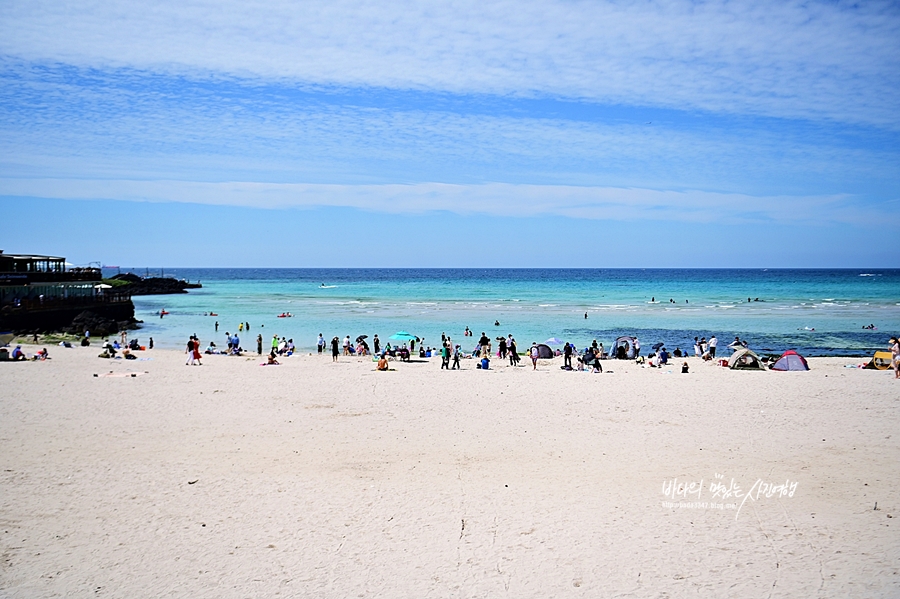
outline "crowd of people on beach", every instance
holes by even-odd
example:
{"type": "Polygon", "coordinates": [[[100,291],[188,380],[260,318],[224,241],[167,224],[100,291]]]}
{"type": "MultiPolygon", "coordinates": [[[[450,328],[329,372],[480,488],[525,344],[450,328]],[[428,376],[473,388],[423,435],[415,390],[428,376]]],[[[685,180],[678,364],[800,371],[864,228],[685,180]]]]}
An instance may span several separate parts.
{"type": "MultiPolygon", "coordinates": [[[[389,360],[409,361],[416,355],[421,359],[441,357],[441,370],[459,370],[463,359],[474,359],[476,369],[490,370],[492,359],[508,360],[511,367],[518,367],[521,361],[516,340],[512,334],[492,338],[482,331],[472,350],[466,350],[443,332],[440,345],[434,348],[424,343],[424,338],[409,335],[392,344],[390,339],[384,346],[378,334],[373,335],[371,347],[367,335],[359,335],[354,342],[349,335],[332,337],[329,343],[321,332],[315,342],[318,354],[325,354],[330,344],[332,360],[336,362],[340,356],[373,357],[378,371],[390,370],[389,360]]],[[[668,366],[673,358],[689,358],[690,352],[677,347],[670,353],[663,343],[655,344],[646,357],[642,355],[638,337],[626,337],[629,343],[617,344],[609,352],[595,339],[580,351],[574,343],[551,339],[547,343],[563,344],[561,349],[552,350],[545,344],[532,343],[526,352],[536,371],[540,359],[563,356],[562,370],[604,372],[601,360],[618,359],[632,359],[639,365],[652,368],[668,366]]],[[[127,331],[122,331],[116,340],[105,339],[99,357],[111,359],[138,359],[134,352],[148,349],[135,338],[128,339],[127,331]]],[[[203,353],[210,355],[242,356],[244,352],[239,333],[250,329],[249,322],[241,322],[236,333],[226,332],[227,349],[221,349],[211,340],[203,353]]],[[[266,364],[278,364],[278,358],[294,355],[297,350],[293,339],[273,334],[266,364]]],[[[716,335],[698,336],[693,339],[693,356],[706,361],[716,361],[718,340],[716,335]]],[[[45,347],[28,358],[19,344],[11,351],[0,348],[0,361],[49,360],[49,353],[45,347]]],[[[202,365],[201,343],[197,335],[192,334],[185,347],[186,365],[202,365]]],[[[895,371],[895,378],[900,378],[900,344],[897,337],[891,337],[889,343],[890,367],[895,371]]],[[[748,341],[737,336],[727,347],[734,352],[750,348],[748,341]]],[[[257,355],[264,354],[262,333],[256,336],[257,355]]],[[[81,342],[83,346],[90,345],[90,332],[85,329],[81,342]]],[[[685,360],[681,365],[681,372],[689,373],[689,365],[685,360]]],[[[463,337],[474,337],[474,333],[466,326],[463,337]]],[[[60,341],[59,346],[72,347],[70,341],[60,341]]],[[[150,336],[149,349],[153,349],[154,341],[150,336]]],[[[35,333],[33,343],[39,342],[35,333]]]]}

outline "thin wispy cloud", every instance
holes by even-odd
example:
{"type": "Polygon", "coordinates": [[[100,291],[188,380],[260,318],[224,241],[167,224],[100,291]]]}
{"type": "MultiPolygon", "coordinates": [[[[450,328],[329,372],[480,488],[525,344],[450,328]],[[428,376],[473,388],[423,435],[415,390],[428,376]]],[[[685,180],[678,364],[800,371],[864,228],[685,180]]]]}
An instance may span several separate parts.
{"type": "Polygon", "coordinates": [[[521,103],[508,102],[499,108],[480,104],[449,110],[440,101],[419,96],[358,106],[347,96],[292,95],[292,89],[273,85],[261,93],[243,86],[208,86],[159,77],[147,79],[133,73],[104,73],[76,76],[66,71],[24,69],[0,81],[0,166],[8,176],[280,182],[305,183],[474,183],[493,182],[705,190],[756,195],[856,194],[856,183],[875,179],[897,182],[898,149],[875,146],[852,130],[725,121],[706,118],[648,123],[619,118],[567,118],[555,104],[540,114],[522,114],[521,103]]]}
{"type": "Polygon", "coordinates": [[[900,10],[895,3],[791,2],[468,2],[453,3],[344,1],[311,2],[189,1],[132,2],[70,3],[13,0],[0,4],[0,53],[31,62],[55,62],[99,68],[126,67],[162,72],[286,80],[313,85],[437,90],[455,93],[506,94],[580,98],[603,103],[670,107],[790,118],[825,119],[898,128],[900,68],[900,10]]]}
{"type": "MultiPolygon", "coordinates": [[[[250,182],[210,183],[175,181],[0,179],[0,195],[66,199],[111,199],[148,202],[170,202],[249,207],[274,210],[287,208],[348,207],[390,213],[450,212],[460,214],[522,217],[548,215],[597,220],[626,221],[642,220],[671,222],[801,224],[863,223],[878,215],[873,207],[846,211],[842,196],[753,196],[695,191],[674,192],[644,189],[500,184],[462,185],[428,183],[409,185],[388,184],[384,185],[279,184],[250,182]]],[[[900,216],[882,215],[882,221],[900,224],[900,216]]]]}

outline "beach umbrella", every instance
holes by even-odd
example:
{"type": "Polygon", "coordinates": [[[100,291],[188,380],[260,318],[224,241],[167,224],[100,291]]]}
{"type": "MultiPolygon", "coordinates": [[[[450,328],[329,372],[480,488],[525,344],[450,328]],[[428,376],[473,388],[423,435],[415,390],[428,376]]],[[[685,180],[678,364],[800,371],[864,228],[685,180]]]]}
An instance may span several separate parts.
{"type": "Polygon", "coordinates": [[[652,346],[654,350],[658,350],[665,345],[664,343],[660,342],[661,343],[657,343],[652,346]]]}
{"type": "Polygon", "coordinates": [[[367,338],[369,336],[365,335],[361,335],[356,338],[357,343],[367,338]]]}
{"type": "Polygon", "coordinates": [[[414,340],[417,338],[406,331],[400,331],[389,337],[389,339],[393,340],[402,341],[409,341],[414,340]]]}
{"type": "Polygon", "coordinates": [[[550,345],[558,345],[563,344],[563,341],[555,337],[551,337],[551,338],[545,341],[545,344],[550,345]]]}

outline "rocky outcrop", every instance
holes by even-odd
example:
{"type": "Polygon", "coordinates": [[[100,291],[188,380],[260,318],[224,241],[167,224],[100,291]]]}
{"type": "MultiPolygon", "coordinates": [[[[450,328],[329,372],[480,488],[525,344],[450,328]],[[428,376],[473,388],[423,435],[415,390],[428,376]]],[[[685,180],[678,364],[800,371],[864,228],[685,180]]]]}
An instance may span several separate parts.
{"type": "Polygon", "coordinates": [[[200,288],[203,286],[198,283],[190,283],[184,280],[165,277],[151,277],[143,278],[131,273],[124,273],[112,277],[113,280],[126,281],[130,284],[117,287],[117,290],[129,293],[133,296],[138,295],[173,294],[187,293],[187,289],[200,288]]]}
{"type": "Polygon", "coordinates": [[[140,322],[134,318],[134,304],[130,301],[111,304],[98,304],[88,307],[83,306],[57,307],[51,310],[36,310],[12,309],[7,305],[0,313],[0,330],[9,331],[20,334],[65,332],[75,334],[82,334],[86,330],[90,330],[93,336],[105,336],[122,330],[138,328],[140,322]]]}
{"type": "Polygon", "coordinates": [[[133,329],[137,328],[137,323],[134,319],[121,321],[117,321],[104,315],[88,310],[77,315],[69,326],[64,328],[64,332],[77,335],[81,335],[86,331],[90,331],[93,336],[102,337],[115,334],[122,330],[133,329]]]}

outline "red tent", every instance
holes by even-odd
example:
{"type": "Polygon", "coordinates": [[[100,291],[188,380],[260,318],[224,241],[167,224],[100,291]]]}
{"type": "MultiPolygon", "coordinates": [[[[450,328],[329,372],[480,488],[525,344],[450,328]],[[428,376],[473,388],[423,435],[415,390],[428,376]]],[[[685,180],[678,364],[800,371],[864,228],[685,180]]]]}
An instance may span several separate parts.
{"type": "Polygon", "coordinates": [[[787,371],[808,371],[809,369],[808,363],[804,357],[793,350],[787,350],[781,357],[771,368],[772,370],[787,371]]]}

